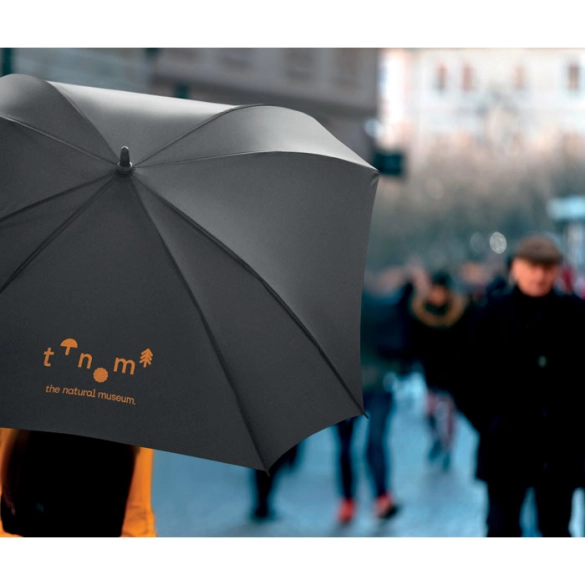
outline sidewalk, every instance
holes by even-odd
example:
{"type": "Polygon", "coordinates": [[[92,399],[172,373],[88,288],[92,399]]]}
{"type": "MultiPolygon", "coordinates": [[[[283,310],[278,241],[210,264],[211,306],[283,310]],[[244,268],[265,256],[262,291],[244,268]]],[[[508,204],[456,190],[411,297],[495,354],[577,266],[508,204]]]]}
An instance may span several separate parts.
{"type": "MultiPolygon", "coordinates": [[[[297,469],[284,471],[277,479],[274,504],[278,516],[275,520],[256,523],[248,519],[252,504],[252,470],[195,458],[161,452],[156,452],[153,491],[153,503],[157,519],[157,529],[160,536],[264,536],[268,537],[319,536],[478,537],[484,534],[485,497],[483,484],[473,479],[476,435],[463,418],[459,419],[451,470],[446,472],[427,464],[428,437],[423,415],[424,387],[416,376],[397,394],[396,407],[391,420],[389,440],[393,467],[392,478],[395,495],[404,508],[395,518],[384,522],[373,518],[373,498],[363,462],[366,421],[362,419],[357,426],[355,455],[359,470],[358,487],[358,509],[356,519],[348,527],[339,527],[335,521],[338,499],[335,462],[336,445],[333,429],[327,429],[307,439],[302,445],[297,469]]],[[[572,527],[575,537],[583,534],[583,493],[577,492],[572,527]]],[[[528,530],[533,533],[534,519],[527,506],[524,521],[528,530]]]]}

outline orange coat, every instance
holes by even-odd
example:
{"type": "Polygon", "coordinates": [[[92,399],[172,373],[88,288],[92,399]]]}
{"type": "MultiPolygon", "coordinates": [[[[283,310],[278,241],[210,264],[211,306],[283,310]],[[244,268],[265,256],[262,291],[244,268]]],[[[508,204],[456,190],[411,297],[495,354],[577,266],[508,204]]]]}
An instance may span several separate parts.
{"type": "MultiPolygon", "coordinates": [[[[154,454],[153,450],[141,447],[138,451],[130,487],[122,530],[121,537],[156,537],[155,518],[152,508],[151,499],[152,474],[154,454]]],[[[7,453],[7,447],[11,442],[11,436],[17,431],[13,429],[0,428],[0,475],[7,453]]],[[[18,536],[4,531],[0,517],[0,537],[11,537],[18,536]]],[[[0,497],[2,487],[0,483],[0,497]]]]}

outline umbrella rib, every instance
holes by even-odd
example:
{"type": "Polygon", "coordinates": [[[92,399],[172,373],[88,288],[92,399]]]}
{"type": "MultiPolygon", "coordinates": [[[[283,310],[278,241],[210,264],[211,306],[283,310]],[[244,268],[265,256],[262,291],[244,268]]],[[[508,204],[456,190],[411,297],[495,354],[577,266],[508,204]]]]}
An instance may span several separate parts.
{"type": "Polygon", "coordinates": [[[182,218],[191,226],[230,256],[234,260],[262,284],[276,301],[287,313],[309,340],[314,345],[344,389],[354,403],[362,413],[367,416],[366,412],[356,399],[341,375],[317,340],[289,306],[261,275],[256,272],[251,266],[230,248],[209,232],[198,223],[135,176],[135,179],[139,182],[165,205],[182,218]]]}
{"type": "Polygon", "coordinates": [[[0,294],[28,267],[39,254],[45,249],[65,230],[81,215],[85,212],[88,208],[98,197],[113,181],[115,177],[104,185],[79,208],[48,235],[26,259],[22,261],[20,265],[16,268],[0,288],[0,294]]]}
{"type": "MultiPolygon", "coordinates": [[[[355,166],[357,163],[348,160],[337,156],[333,156],[311,152],[275,150],[259,150],[257,151],[248,151],[217,155],[204,156],[196,158],[167,162],[157,163],[149,165],[145,165],[139,164],[135,166],[138,168],[155,168],[160,167],[186,164],[203,161],[214,160],[258,154],[278,154],[295,155],[317,157],[322,157],[331,160],[335,160],[355,166]]],[[[368,167],[367,162],[361,166],[368,167]]]]}
{"type": "Polygon", "coordinates": [[[4,115],[0,115],[0,118],[12,123],[19,125],[31,131],[42,135],[47,138],[58,142],[91,157],[108,163],[113,165],[113,161],[104,158],[96,154],[68,142],[51,134],[34,127],[19,120],[4,115]]]}
{"type": "Polygon", "coordinates": [[[161,243],[172,266],[183,285],[190,299],[201,319],[206,332],[226,378],[235,398],[236,403],[247,431],[258,456],[265,470],[268,469],[266,465],[265,460],[261,453],[258,443],[238,394],[235,383],[230,373],[225,359],[200,305],[183,272],[151,214],[146,207],[140,195],[133,184],[131,185],[141,206],[150,222],[158,234],[161,243]]]}
{"type": "Polygon", "coordinates": [[[38,206],[42,205],[60,197],[71,193],[84,187],[89,186],[95,183],[98,183],[110,175],[109,173],[98,178],[76,186],[67,189],[59,192],[48,197],[19,209],[6,215],[7,216],[0,217],[0,223],[13,217],[30,210],[38,206]]]}
{"type": "Polygon", "coordinates": [[[264,104],[250,104],[248,105],[236,106],[221,112],[204,121],[184,134],[174,139],[153,152],[134,165],[137,166],[143,163],[181,140],[192,134],[201,128],[223,116],[232,112],[244,109],[262,106],[264,104]]]}
{"type": "Polygon", "coordinates": [[[108,143],[105,138],[102,134],[97,128],[78,107],[66,94],[53,84],[46,82],[60,97],[66,101],[81,118],[85,121],[88,126],[92,128],[102,142],[114,156],[117,161],[117,154],[108,143]]]}

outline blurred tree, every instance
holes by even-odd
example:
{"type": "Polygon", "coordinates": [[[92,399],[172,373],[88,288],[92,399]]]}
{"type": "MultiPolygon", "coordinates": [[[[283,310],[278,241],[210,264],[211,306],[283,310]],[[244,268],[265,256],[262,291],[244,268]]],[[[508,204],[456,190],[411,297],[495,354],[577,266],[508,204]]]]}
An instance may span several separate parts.
{"type": "Polygon", "coordinates": [[[563,151],[554,153],[503,152],[483,142],[464,150],[450,150],[440,144],[422,159],[413,159],[407,180],[400,182],[381,176],[373,216],[367,263],[370,270],[379,270],[385,266],[404,264],[412,254],[420,257],[428,266],[449,263],[455,266],[469,260],[484,262],[503,261],[489,246],[489,238],[495,232],[503,233],[510,247],[527,232],[554,229],[552,221],[547,215],[546,202],[552,197],[578,192],[585,193],[585,167],[579,165],[579,156],[563,151]]]}

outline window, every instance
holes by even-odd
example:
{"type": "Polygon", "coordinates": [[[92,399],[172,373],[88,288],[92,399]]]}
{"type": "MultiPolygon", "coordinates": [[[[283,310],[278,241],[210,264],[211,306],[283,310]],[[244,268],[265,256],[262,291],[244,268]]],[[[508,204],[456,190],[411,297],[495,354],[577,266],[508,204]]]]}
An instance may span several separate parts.
{"type": "Polygon", "coordinates": [[[285,49],[286,69],[288,76],[296,78],[310,78],[313,74],[315,62],[314,50],[310,49],[285,49]]]}
{"type": "Polygon", "coordinates": [[[515,67],[513,77],[513,87],[515,91],[524,91],[526,88],[526,74],[524,66],[520,65],[515,67]]]}
{"type": "Polygon", "coordinates": [[[346,85],[353,86],[357,85],[359,69],[359,49],[336,49],[335,58],[335,80],[341,85],[346,85]]]}
{"type": "Polygon", "coordinates": [[[520,131],[516,131],[511,133],[509,140],[508,150],[514,152],[519,152],[523,150],[525,145],[525,137],[520,131]]]}
{"type": "Polygon", "coordinates": [[[192,61],[201,57],[202,52],[206,50],[204,49],[173,48],[167,48],[163,49],[146,49],[147,52],[150,52],[152,57],[158,57],[163,51],[166,57],[172,60],[181,61],[192,61]]]}
{"type": "Polygon", "coordinates": [[[580,88],[580,66],[578,62],[572,62],[568,64],[567,73],[567,89],[572,92],[577,92],[580,88]]]}
{"type": "Polygon", "coordinates": [[[447,87],[447,69],[445,65],[441,63],[437,66],[435,74],[435,89],[440,92],[444,92],[447,87]]]}
{"type": "Polygon", "coordinates": [[[230,48],[228,49],[220,49],[221,60],[229,67],[240,69],[245,69],[250,67],[253,61],[254,55],[254,49],[246,48],[230,48]]]}
{"type": "Polygon", "coordinates": [[[458,148],[463,149],[467,148],[472,146],[473,138],[470,132],[463,130],[454,133],[453,139],[455,144],[458,148]]]}
{"type": "Polygon", "coordinates": [[[474,90],[474,72],[472,67],[468,64],[464,64],[462,72],[462,91],[467,92],[474,90]]]}
{"type": "Polygon", "coordinates": [[[436,132],[433,136],[433,144],[435,148],[439,151],[444,153],[448,149],[451,144],[451,138],[452,138],[449,134],[436,132]]]}
{"type": "Polygon", "coordinates": [[[567,132],[562,135],[562,146],[565,152],[569,154],[578,154],[581,147],[582,147],[583,141],[582,137],[578,133],[572,132],[567,132]]]}

